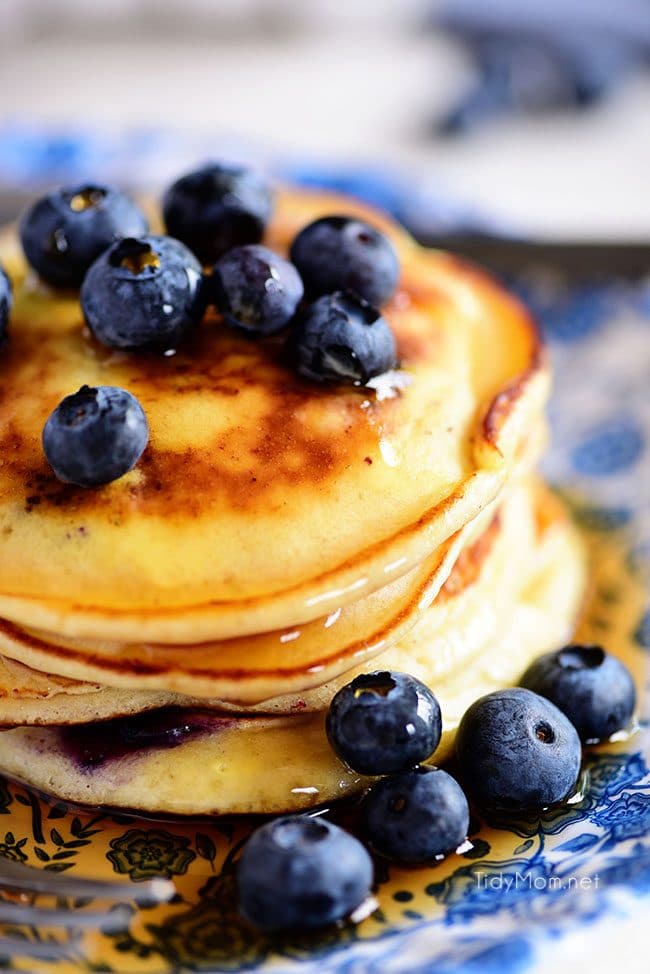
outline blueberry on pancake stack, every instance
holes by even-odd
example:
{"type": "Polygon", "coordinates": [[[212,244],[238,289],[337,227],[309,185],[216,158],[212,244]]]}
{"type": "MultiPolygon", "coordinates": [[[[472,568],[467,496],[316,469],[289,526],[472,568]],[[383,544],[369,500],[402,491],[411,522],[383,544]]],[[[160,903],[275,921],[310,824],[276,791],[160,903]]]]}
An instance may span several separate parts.
{"type": "Polygon", "coordinates": [[[0,276],[0,441],[0,769],[64,799],[160,813],[273,812],[307,808],[366,787],[368,779],[342,762],[328,746],[324,715],[335,693],[356,675],[377,667],[409,673],[433,689],[442,709],[442,740],[435,761],[447,754],[462,713],[477,696],[513,683],[534,657],[568,640],[585,590],[583,553],[564,509],[532,472],[545,442],[544,408],[550,377],[540,338],[523,307],[484,273],[448,254],[423,250],[384,217],[351,200],[288,188],[273,190],[259,175],[235,166],[213,165],[183,177],[169,189],[153,226],[121,192],[102,186],[65,188],[38,202],[21,221],[24,258],[11,231],[3,238],[0,255],[12,286],[0,276]]]}

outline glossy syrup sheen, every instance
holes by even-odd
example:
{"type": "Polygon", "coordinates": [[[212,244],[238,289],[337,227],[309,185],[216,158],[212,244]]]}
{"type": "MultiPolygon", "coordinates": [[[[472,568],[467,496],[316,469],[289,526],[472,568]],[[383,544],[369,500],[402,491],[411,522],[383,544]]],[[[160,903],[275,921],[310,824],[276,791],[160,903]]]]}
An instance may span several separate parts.
{"type": "MultiPolygon", "coordinates": [[[[627,775],[650,754],[650,741],[641,730],[630,738],[590,749],[584,797],[536,816],[473,818],[469,844],[443,861],[425,867],[404,869],[378,861],[376,894],[379,908],[359,924],[308,934],[262,937],[244,925],[237,914],[234,865],[241,843],[260,819],[188,820],[117,816],[101,809],[66,808],[60,803],[48,802],[19,785],[8,784],[0,796],[8,813],[4,816],[5,830],[11,830],[9,849],[18,849],[30,863],[42,868],[44,863],[34,852],[50,857],[64,851],[61,843],[79,843],[67,860],[72,874],[136,881],[154,875],[171,875],[180,894],[177,903],[135,912],[129,935],[106,936],[89,930],[72,954],[58,962],[37,961],[38,974],[80,974],[94,964],[108,965],[117,974],[169,974],[181,964],[188,969],[268,969],[269,962],[286,962],[288,957],[303,961],[342,950],[358,940],[366,942],[437,921],[441,924],[424,930],[423,936],[439,938],[456,951],[464,916],[473,916],[483,902],[488,909],[513,902],[509,891],[478,886],[500,876],[512,879],[518,870],[524,881],[546,876],[543,866],[547,853],[576,882],[593,880],[604,860],[595,853],[582,851],[584,833],[600,836],[599,826],[586,818],[592,809],[602,813],[614,807],[612,799],[599,797],[608,786],[617,796],[627,775]],[[558,848],[570,839],[578,840],[578,852],[558,848]],[[455,922],[442,925],[444,916],[455,922]]],[[[646,585],[631,572],[625,543],[613,535],[588,534],[594,569],[593,587],[577,637],[587,641],[601,641],[619,654],[634,672],[641,696],[641,714],[648,715],[646,689],[648,677],[648,658],[636,636],[646,607],[646,585]]],[[[348,828],[357,829],[357,815],[353,806],[332,812],[348,828]]],[[[35,970],[34,962],[16,958],[16,970],[35,970]]],[[[518,897],[547,894],[532,887],[519,889],[518,897]]],[[[638,801],[644,800],[647,790],[638,790],[638,801]]],[[[561,901],[570,910],[571,899],[561,901]]]]}

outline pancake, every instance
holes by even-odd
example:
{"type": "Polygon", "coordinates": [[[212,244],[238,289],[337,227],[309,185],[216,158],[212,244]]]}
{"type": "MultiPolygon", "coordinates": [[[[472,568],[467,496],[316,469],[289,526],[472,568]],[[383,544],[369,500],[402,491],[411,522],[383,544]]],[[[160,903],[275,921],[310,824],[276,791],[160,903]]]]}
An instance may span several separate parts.
{"type": "MultiPolygon", "coordinates": [[[[326,743],[323,712],[285,716],[239,716],[178,709],[158,711],[124,722],[84,725],[76,728],[20,727],[0,733],[0,765],[7,773],[45,791],[74,802],[176,814],[251,812],[272,813],[306,808],[362,790],[369,782],[343,767],[326,743]],[[150,744],[152,730],[166,735],[166,746],[150,744]],[[176,737],[167,732],[179,727],[176,737]]],[[[502,546],[498,563],[490,557],[473,583],[455,588],[453,581],[441,603],[435,601],[409,636],[375,660],[378,666],[405,670],[425,681],[437,694],[443,713],[443,740],[433,759],[437,764],[449,755],[458,721],[466,706],[483,693],[515,682],[533,657],[568,640],[581,606],[585,585],[585,558],[581,542],[560,504],[538,489],[533,517],[518,516],[522,544],[502,546]]]]}
{"type": "MultiPolygon", "coordinates": [[[[52,638],[0,620],[0,646],[7,654],[0,657],[0,724],[76,723],[147,710],[155,706],[194,705],[268,712],[283,708],[292,713],[297,708],[289,689],[304,694],[297,709],[307,709],[304,692],[349,669],[362,659],[369,659],[386,648],[413,625],[429,605],[432,586],[438,591],[448,572],[441,576],[436,565],[432,575],[419,568],[417,579],[409,586],[404,600],[385,600],[388,624],[379,619],[379,627],[367,631],[364,609],[379,593],[343,609],[331,622],[343,625],[353,641],[329,658],[313,636],[313,657],[306,657],[298,639],[288,641],[282,667],[277,667],[278,643],[284,633],[272,633],[219,644],[177,647],[161,645],[74,644],[69,640],[52,643],[52,638]],[[242,654],[241,641],[249,648],[248,657],[242,654]],[[200,697],[187,696],[188,692],[201,693],[200,697]]],[[[487,528],[455,559],[458,565],[464,555],[474,560],[485,556],[500,528],[500,519],[489,507],[477,521],[490,514],[487,528]]],[[[447,554],[453,557],[460,540],[455,535],[456,543],[447,554]]]]}
{"type": "Polygon", "coordinates": [[[90,644],[60,639],[26,630],[0,620],[0,652],[32,668],[81,681],[74,696],[61,694],[45,706],[26,707],[26,695],[5,684],[0,703],[0,722],[30,722],[36,712],[39,723],[88,721],[88,702],[78,696],[83,685],[90,687],[99,708],[98,717],[108,716],[109,699],[116,708],[114,714],[137,712],[137,699],[147,707],[147,692],[170,691],[169,705],[185,701],[174,699],[174,693],[210,699],[212,707],[287,713],[326,706],[333,692],[330,683],[351,670],[371,666],[373,658],[404,638],[423,615],[436,615],[448,600],[450,590],[458,595],[471,585],[479,588],[478,601],[493,601],[492,587],[498,587],[506,566],[513,573],[523,568],[533,546],[532,534],[541,488],[529,481],[511,487],[498,509],[491,505],[450,543],[446,557],[453,560],[451,571],[445,562],[424,563],[413,573],[372,596],[344,608],[315,632],[313,624],[302,631],[309,645],[301,645],[300,630],[197,646],[90,644]],[[346,637],[331,655],[324,637],[339,625],[346,637]],[[97,693],[97,686],[123,688],[122,698],[107,690],[97,693]]]}
{"type": "MultiPolygon", "coordinates": [[[[115,687],[164,690],[206,698],[217,698],[226,703],[248,707],[270,698],[289,695],[326,682],[359,662],[385,650],[410,629],[437,594],[465,549],[477,549],[477,557],[484,557],[488,550],[482,534],[489,531],[488,542],[501,528],[495,514],[504,503],[503,492],[480,515],[440,546],[419,566],[383,588],[320,619],[281,630],[227,640],[185,645],[176,645],[71,639],[0,620],[0,650],[34,668],[79,680],[93,681],[115,687]]],[[[547,435],[544,427],[534,428],[518,465],[518,478],[529,475],[547,435]]]]}
{"type": "Polygon", "coordinates": [[[57,673],[76,679],[95,681],[114,687],[164,689],[248,705],[291,690],[301,691],[350,668],[356,659],[369,658],[388,647],[414,624],[439,591],[466,540],[484,532],[480,529],[494,520],[494,511],[491,505],[478,518],[433,553],[430,559],[401,579],[359,601],[345,607],[322,620],[301,627],[225,641],[175,646],[162,644],[127,644],[67,639],[31,630],[0,619],[0,652],[40,671],[57,673]]]}
{"type": "MultiPolygon", "coordinates": [[[[209,316],[189,343],[170,357],[137,356],[101,349],[83,327],[77,297],[57,295],[28,276],[13,244],[0,249],[16,287],[10,339],[0,360],[0,505],[0,616],[14,623],[71,638],[182,644],[228,639],[299,625],[325,616],[385,586],[418,566],[497,497],[511,473],[520,447],[539,418],[548,391],[548,373],[534,326],[521,305],[484,274],[448,255],[421,250],[401,231],[371,213],[369,218],[386,229],[398,251],[402,268],[401,286],[385,311],[396,336],[402,372],[398,391],[388,383],[379,391],[322,388],[299,379],[284,365],[277,341],[250,342],[209,316]],[[100,489],[86,490],[58,482],[43,457],[40,440],[44,420],[60,399],[84,383],[121,385],[137,395],[149,418],[152,439],[139,465],[125,477],[100,489]]],[[[346,199],[284,190],[266,242],[284,252],[297,229],[329,212],[369,213],[346,199]]]]}

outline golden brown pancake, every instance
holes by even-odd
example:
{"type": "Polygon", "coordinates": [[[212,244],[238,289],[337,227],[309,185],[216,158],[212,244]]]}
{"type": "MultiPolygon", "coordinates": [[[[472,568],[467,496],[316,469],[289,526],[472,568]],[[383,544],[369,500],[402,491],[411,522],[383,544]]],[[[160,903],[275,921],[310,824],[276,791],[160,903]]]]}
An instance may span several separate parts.
{"type": "MultiPolygon", "coordinates": [[[[184,701],[193,696],[208,700],[211,706],[292,710],[295,694],[320,685],[386,649],[413,626],[443,586],[445,590],[467,580],[464,564],[475,566],[484,559],[500,530],[503,501],[489,505],[477,518],[437,549],[424,563],[387,586],[319,620],[288,629],[218,642],[174,646],[163,644],[127,644],[67,639],[0,620],[0,642],[8,656],[46,673],[59,673],[76,680],[78,689],[90,687],[89,680],[126,691],[121,696],[113,692],[94,697],[98,718],[138,711],[138,700],[144,709],[151,709],[150,690],[157,690],[155,706],[184,701]],[[161,692],[173,699],[160,700],[161,692]]],[[[8,722],[7,703],[10,698],[18,721],[50,723],[92,719],[92,701],[76,699],[73,717],[66,711],[64,695],[52,700],[46,692],[47,703],[26,706],[26,695],[12,683],[13,672],[3,681],[0,670],[0,693],[4,698],[0,721],[8,722]]],[[[537,457],[543,433],[531,437],[521,464],[522,475],[537,457]]],[[[34,668],[21,673],[23,680],[27,673],[38,676],[34,668]]]]}
{"type": "MultiPolygon", "coordinates": [[[[154,689],[218,699],[231,705],[248,707],[271,698],[283,697],[332,680],[336,675],[386,649],[413,626],[440,590],[463,552],[469,547],[484,552],[483,534],[488,531],[490,539],[500,527],[496,515],[505,502],[502,493],[480,515],[440,546],[420,565],[388,585],[315,621],[283,629],[227,640],[193,644],[126,643],[68,638],[0,620],[0,644],[9,655],[45,672],[57,672],[74,679],[96,681],[123,688],[154,689]]],[[[518,466],[518,477],[528,476],[531,465],[536,461],[546,431],[533,430],[518,466]]],[[[512,491],[509,483],[504,496],[512,491]]]]}
{"type": "Polygon", "coordinates": [[[494,506],[490,505],[481,515],[441,546],[422,564],[384,588],[321,619],[297,627],[228,640],[186,645],[119,643],[66,638],[21,627],[6,620],[0,620],[0,650],[36,669],[123,688],[165,689],[244,705],[320,684],[353,666],[356,660],[367,659],[390,646],[417,621],[448,578],[453,565],[466,544],[478,544],[491,525],[498,529],[494,506]]]}
{"type": "MultiPolygon", "coordinates": [[[[482,273],[446,254],[422,251],[402,231],[372,215],[390,234],[402,262],[402,284],[385,311],[395,333],[406,386],[386,397],[369,390],[322,388],[299,379],[284,363],[278,341],[252,342],[227,329],[216,316],[207,318],[191,341],[171,357],[138,356],[100,348],[84,329],[76,296],[59,296],[33,280],[10,245],[2,251],[16,287],[11,336],[0,360],[0,533],[0,617],[69,637],[164,643],[196,643],[269,631],[318,619],[382,587],[417,566],[496,497],[509,475],[520,445],[539,418],[549,381],[535,328],[520,304],[482,273]],[[105,488],[86,490],[57,482],[43,455],[39,437],[46,417],[59,400],[83,384],[116,384],[131,390],[142,402],[151,426],[151,442],[136,470],[105,488]]],[[[285,252],[295,231],[317,216],[335,211],[367,214],[367,210],[347,200],[297,191],[281,192],[267,242],[285,252]]]]}
{"type": "MultiPolygon", "coordinates": [[[[279,642],[287,633],[273,633],[218,643],[188,646],[97,644],[57,640],[0,619],[0,645],[7,655],[0,657],[0,725],[8,726],[13,723],[64,724],[132,713],[158,706],[205,706],[243,710],[276,711],[289,698],[285,708],[288,712],[309,709],[304,697],[310,687],[317,687],[388,648],[420,618],[432,600],[431,590],[449,584],[457,570],[467,583],[465,564],[483,562],[500,530],[500,519],[490,506],[479,520],[489,513],[484,530],[458,556],[450,575],[436,564],[432,574],[420,567],[415,579],[405,575],[408,585],[402,598],[384,599],[387,621],[368,612],[371,631],[366,628],[366,604],[377,599],[379,592],[347,607],[330,620],[334,626],[343,623],[351,641],[329,657],[316,632],[310,638],[313,656],[305,655],[305,646],[292,653],[300,639],[285,640],[283,664],[278,666],[279,642]],[[292,689],[304,696],[298,701],[288,692],[292,689]]],[[[449,547],[448,557],[461,551],[460,539],[455,535],[456,544],[449,547]]]]}
{"type": "MultiPolygon", "coordinates": [[[[286,666],[283,672],[272,671],[266,678],[267,696],[259,702],[237,699],[249,689],[246,670],[225,671],[218,653],[201,651],[202,669],[195,669],[198,647],[178,647],[174,669],[166,665],[165,654],[172,652],[172,647],[112,647],[92,656],[79,649],[59,658],[46,641],[11,624],[0,623],[0,647],[6,655],[0,659],[0,723],[74,723],[137,712],[163,706],[182,706],[267,713],[293,713],[326,708],[336,688],[360,672],[378,665],[404,669],[400,659],[405,651],[413,664],[420,654],[425,632],[429,634],[424,668],[445,677],[475,654],[475,649],[498,624],[500,615],[507,619],[509,591],[518,586],[520,577],[530,570],[542,537],[547,548],[549,532],[565,519],[555,500],[539,482],[528,482],[510,489],[508,497],[475,539],[463,547],[435,602],[422,605],[408,625],[397,624],[398,638],[391,642],[355,646],[333,661],[311,661],[304,668],[286,666]],[[199,693],[212,685],[231,690],[231,696],[199,693]],[[45,667],[50,661],[64,676],[51,676],[45,667]],[[453,653],[445,644],[445,639],[457,640],[453,653]],[[184,674],[183,693],[178,692],[177,682],[184,674]],[[182,672],[183,654],[189,657],[182,672]],[[274,687],[277,695],[268,695],[274,687]]],[[[576,579],[568,588],[572,600],[580,587],[576,579]]],[[[258,690],[264,676],[262,669],[256,674],[258,690]]],[[[412,593],[417,604],[419,591],[412,593]]]]}

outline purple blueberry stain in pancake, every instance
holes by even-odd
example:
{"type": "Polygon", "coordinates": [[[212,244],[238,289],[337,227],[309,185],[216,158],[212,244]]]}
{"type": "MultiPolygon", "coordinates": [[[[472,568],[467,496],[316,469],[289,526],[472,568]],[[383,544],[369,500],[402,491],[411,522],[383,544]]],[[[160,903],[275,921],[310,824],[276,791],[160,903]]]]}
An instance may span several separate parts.
{"type": "Polygon", "coordinates": [[[60,744],[71,759],[81,770],[90,772],[101,767],[111,761],[129,757],[144,750],[174,748],[202,734],[213,732],[232,725],[236,719],[204,710],[193,710],[177,707],[168,707],[134,715],[85,724],[67,726],[60,729],[60,744]]]}

